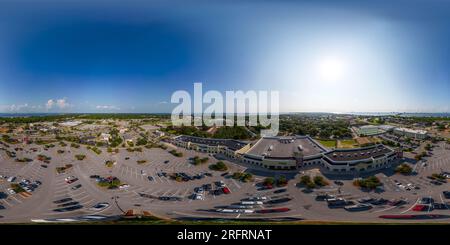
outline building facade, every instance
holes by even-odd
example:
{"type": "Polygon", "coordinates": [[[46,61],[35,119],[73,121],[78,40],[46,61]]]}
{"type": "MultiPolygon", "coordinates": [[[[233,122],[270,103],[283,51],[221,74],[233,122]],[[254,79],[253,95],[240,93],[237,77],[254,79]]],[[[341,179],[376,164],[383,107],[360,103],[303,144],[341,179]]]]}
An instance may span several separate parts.
{"type": "Polygon", "coordinates": [[[417,130],[406,128],[395,128],[393,131],[394,134],[404,136],[409,138],[420,139],[420,140],[425,139],[428,137],[427,131],[423,130],[417,130]]]}
{"type": "Polygon", "coordinates": [[[402,156],[401,151],[396,151],[382,144],[378,144],[366,147],[351,149],[328,149],[310,137],[306,136],[274,137],[264,137],[252,144],[240,141],[223,139],[211,139],[188,136],[178,136],[172,139],[172,143],[180,147],[206,153],[216,154],[219,153],[224,155],[229,158],[237,160],[241,162],[272,170],[296,170],[310,168],[319,168],[323,171],[331,173],[359,173],[372,171],[390,167],[402,156]]]}

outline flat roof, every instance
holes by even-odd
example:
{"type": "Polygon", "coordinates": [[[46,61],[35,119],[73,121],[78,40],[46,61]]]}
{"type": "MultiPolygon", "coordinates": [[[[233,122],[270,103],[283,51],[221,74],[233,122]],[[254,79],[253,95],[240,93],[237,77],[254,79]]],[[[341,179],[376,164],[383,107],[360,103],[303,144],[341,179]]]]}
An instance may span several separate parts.
{"type": "Polygon", "coordinates": [[[176,140],[198,144],[206,145],[211,146],[219,146],[219,145],[228,147],[230,149],[235,151],[240,149],[249,143],[241,141],[240,141],[232,139],[222,139],[204,138],[192,136],[183,135],[178,137],[177,136],[176,140]]]}
{"type": "Polygon", "coordinates": [[[428,131],[422,130],[418,130],[406,128],[395,128],[395,130],[406,132],[417,134],[426,134],[427,132],[428,131]]]}
{"type": "Polygon", "coordinates": [[[294,136],[290,137],[264,137],[259,140],[246,154],[277,158],[295,157],[294,156],[296,152],[302,152],[304,157],[305,156],[315,155],[326,151],[325,149],[310,138],[306,136],[294,136]]]}
{"type": "Polygon", "coordinates": [[[384,146],[384,145],[379,144],[377,145],[362,148],[348,149],[337,149],[324,154],[325,156],[334,161],[346,161],[361,160],[371,158],[378,158],[385,155],[386,154],[394,152],[390,149],[384,146]]]}

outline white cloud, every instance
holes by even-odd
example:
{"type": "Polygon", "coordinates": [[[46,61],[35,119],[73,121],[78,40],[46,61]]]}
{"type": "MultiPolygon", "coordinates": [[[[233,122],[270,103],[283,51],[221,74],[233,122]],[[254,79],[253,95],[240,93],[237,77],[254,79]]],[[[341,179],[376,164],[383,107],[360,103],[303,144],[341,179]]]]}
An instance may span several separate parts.
{"type": "Polygon", "coordinates": [[[120,108],[116,106],[110,105],[97,105],[95,108],[99,110],[120,110],[120,108]]]}
{"type": "Polygon", "coordinates": [[[27,111],[31,108],[33,108],[27,103],[23,104],[15,105],[17,104],[7,105],[0,105],[0,111],[9,112],[20,112],[27,111]]]}
{"type": "Polygon", "coordinates": [[[67,98],[62,98],[60,99],[49,99],[46,104],[45,106],[47,110],[49,110],[55,107],[59,109],[65,109],[73,106],[69,103],[68,104],[67,98]]]}
{"type": "Polygon", "coordinates": [[[52,108],[55,103],[53,99],[49,99],[51,100],[48,100],[46,104],[46,108],[47,110],[52,109],[52,108]]]}

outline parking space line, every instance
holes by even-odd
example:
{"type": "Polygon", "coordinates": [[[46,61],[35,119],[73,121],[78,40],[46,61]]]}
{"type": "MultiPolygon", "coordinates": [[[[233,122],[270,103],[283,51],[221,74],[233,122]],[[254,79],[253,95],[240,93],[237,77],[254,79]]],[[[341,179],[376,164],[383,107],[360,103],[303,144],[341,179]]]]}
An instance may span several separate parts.
{"type": "Polygon", "coordinates": [[[16,197],[15,196],[11,196],[11,198],[18,202],[20,204],[23,202],[16,197]]]}
{"type": "Polygon", "coordinates": [[[406,210],[400,213],[403,214],[409,211],[419,202],[420,198],[418,198],[415,203],[406,210]]]}

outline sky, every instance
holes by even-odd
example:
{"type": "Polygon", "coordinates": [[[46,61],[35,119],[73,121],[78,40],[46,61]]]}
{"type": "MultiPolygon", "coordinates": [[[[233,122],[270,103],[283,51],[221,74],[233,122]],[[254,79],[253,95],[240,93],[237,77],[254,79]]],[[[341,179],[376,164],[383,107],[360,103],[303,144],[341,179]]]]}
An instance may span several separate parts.
{"type": "Polygon", "coordinates": [[[178,90],[193,91],[194,82],[202,82],[203,90],[232,91],[279,91],[281,112],[450,112],[450,1],[440,0],[358,1],[259,1],[255,0],[229,1],[178,1],[32,0],[0,0],[0,113],[61,112],[115,112],[119,113],[170,112],[176,104],[170,103],[172,94],[178,90]]]}

